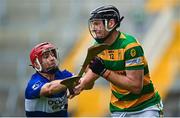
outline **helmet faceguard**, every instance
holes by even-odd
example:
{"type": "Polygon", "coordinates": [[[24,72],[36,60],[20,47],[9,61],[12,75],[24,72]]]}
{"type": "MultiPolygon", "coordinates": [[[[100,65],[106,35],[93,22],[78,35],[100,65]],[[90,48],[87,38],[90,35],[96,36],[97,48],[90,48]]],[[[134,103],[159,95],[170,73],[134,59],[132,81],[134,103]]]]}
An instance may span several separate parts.
{"type": "Polygon", "coordinates": [[[43,42],[45,43],[41,43],[37,45],[31,50],[30,54],[30,58],[32,66],[36,71],[41,72],[53,74],[58,68],[58,52],[54,45],[48,42],[43,42]],[[44,56],[45,53],[49,53],[54,55],[52,56],[55,56],[57,62],[55,63],[57,64],[52,67],[46,68],[46,69],[43,67],[42,56],[44,56]]]}
{"type": "Polygon", "coordinates": [[[88,23],[90,33],[95,40],[98,39],[100,40],[96,40],[100,43],[103,43],[105,38],[107,34],[105,34],[105,30],[103,30],[107,28],[105,27],[104,23],[105,25],[105,20],[103,19],[92,19],[94,20],[89,20],[89,25],[88,23]]]}
{"type": "Polygon", "coordinates": [[[122,20],[124,17],[125,16],[120,17],[120,14],[117,8],[111,5],[107,5],[109,6],[103,6],[96,9],[91,12],[91,15],[89,21],[89,30],[92,36],[97,42],[102,43],[107,39],[116,28],[120,27],[120,24],[122,20]],[[96,20],[102,20],[104,25],[105,30],[109,32],[108,35],[107,35],[103,37],[97,37],[96,33],[95,35],[95,30],[93,25],[93,21],[95,21],[96,20]],[[108,27],[109,20],[113,19],[114,19],[116,23],[114,26],[115,27],[109,28],[108,27]]]}

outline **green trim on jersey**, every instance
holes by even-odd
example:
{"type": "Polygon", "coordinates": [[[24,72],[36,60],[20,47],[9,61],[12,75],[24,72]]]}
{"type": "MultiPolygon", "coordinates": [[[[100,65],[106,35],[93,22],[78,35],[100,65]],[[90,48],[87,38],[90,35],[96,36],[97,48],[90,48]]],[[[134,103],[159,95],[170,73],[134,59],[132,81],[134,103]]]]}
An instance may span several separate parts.
{"type": "Polygon", "coordinates": [[[140,94],[135,94],[131,93],[124,95],[125,94],[121,94],[115,91],[112,91],[112,94],[117,98],[120,100],[129,101],[134,100],[140,97],[145,94],[147,94],[153,92],[154,92],[154,88],[152,83],[148,83],[150,84],[143,86],[143,88],[140,94]]]}
{"type": "Polygon", "coordinates": [[[124,62],[125,61],[115,61],[117,62],[111,61],[105,61],[104,59],[104,63],[107,69],[115,71],[120,70],[124,70],[125,67],[124,62]],[[122,66],[117,66],[117,65],[121,65],[122,66]]]}
{"type": "Polygon", "coordinates": [[[138,57],[144,56],[144,54],[141,46],[137,46],[132,48],[131,48],[127,50],[126,49],[125,55],[125,59],[128,60],[138,57]],[[134,56],[131,56],[131,52],[133,50],[136,52],[139,52],[135,54],[137,55],[134,56]]]}
{"type": "Polygon", "coordinates": [[[156,91],[155,96],[148,100],[134,107],[130,108],[126,108],[122,109],[117,107],[110,103],[110,109],[111,113],[114,112],[124,112],[125,111],[130,112],[137,111],[141,110],[150,106],[152,106],[160,102],[161,98],[157,92],[156,91]]]}
{"type": "Polygon", "coordinates": [[[147,65],[144,67],[144,75],[149,74],[149,69],[147,65]]]}
{"type": "Polygon", "coordinates": [[[144,69],[144,65],[137,65],[139,66],[126,67],[125,70],[140,70],[144,69]]]}

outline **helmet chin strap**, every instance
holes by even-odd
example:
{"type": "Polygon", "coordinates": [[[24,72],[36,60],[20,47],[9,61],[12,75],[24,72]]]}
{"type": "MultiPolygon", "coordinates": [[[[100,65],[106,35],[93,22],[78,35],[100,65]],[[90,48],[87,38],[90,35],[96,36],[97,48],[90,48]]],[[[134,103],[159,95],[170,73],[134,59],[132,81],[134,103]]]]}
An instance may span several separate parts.
{"type": "Polygon", "coordinates": [[[42,72],[42,67],[37,57],[36,60],[36,61],[39,66],[39,69],[35,67],[34,67],[36,71],[40,72],[41,70],[42,72]]]}
{"type": "Polygon", "coordinates": [[[39,66],[39,69],[35,67],[35,70],[39,72],[50,74],[54,74],[55,72],[59,70],[58,66],[54,67],[47,68],[46,70],[43,69],[37,57],[36,60],[36,61],[39,66]]]}
{"type": "Polygon", "coordinates": [[[116,28],[117,24],[116,22],[116,25],[114,27],[110,28],[108,28],[108,22],[106,18],[105,21],[105,29],[110,32],[111,31],[116,28]]]}

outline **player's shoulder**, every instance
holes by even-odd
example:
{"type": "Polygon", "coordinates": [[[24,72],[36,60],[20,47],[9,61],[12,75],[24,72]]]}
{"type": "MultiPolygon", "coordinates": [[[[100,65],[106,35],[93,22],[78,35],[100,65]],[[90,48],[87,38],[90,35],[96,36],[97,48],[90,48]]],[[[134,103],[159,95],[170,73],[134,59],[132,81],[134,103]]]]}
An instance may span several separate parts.
{"type": "Polygon", "coordinates": [[[122,47],[124,48],[131,44],[140,45],[136,38],[134,36],[127,33],[121,32],[120,38],[123,38],[124,39],[122,43],[122,47]]]}
{"type": "Polygon", "coordinates": [[[73,75],[74,74],[69,71],[65,69],[66,70],[61,70],[63,71],[59,70],[56,74],[56,77],[59,77],[57,78],[62,79],[73,76],[73,75]]]}
{"type": "Polygon", "coordinates": [[[36,83],[41,83],[39,82],[43,83],[41,82],[45,83],[43,82],[47,81],[47,79],[43,79],[43,78],[40,74],[36,72],[37,73],[34,73],[31,77],[31,78],[28,82],[28,86],[32,86],[33,85],[36,83]]]}
{"type": "Polygon", "coordinates": [[[28,83],[25,90],[25,98],[29,99],[33,99],[39,96],[39,93],[41,88],[44,84],[48,82],[48,80],[43,78],[43,76],[42,76],[38,73],[37,72],[31,76],[31,78],[28,83]]]}
{"type": "Polygon", "coordinates": [[[31,76],[31,78],[28,82],[26,89],[26,91],[34,90],[38,87],[43,85],[45,82],[46,84],[45,80],[43,80],[41,76],[40,77],[40,73],[39,75],[37,72],[35,73],[31,76]]]}
{"type": "Polygon", "coordinates": [[[42,76],[37,72],[35,73],[31,76],[31,80],[29,81],[35,81],[40,80],[45,77],[42,76]]]}

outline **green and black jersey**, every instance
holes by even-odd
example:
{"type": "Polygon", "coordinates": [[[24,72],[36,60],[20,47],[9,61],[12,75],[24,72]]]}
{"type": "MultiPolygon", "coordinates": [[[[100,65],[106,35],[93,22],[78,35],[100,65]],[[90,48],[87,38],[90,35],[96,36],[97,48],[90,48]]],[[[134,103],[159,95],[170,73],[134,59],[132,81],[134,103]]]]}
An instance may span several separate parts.
{"type": "Polygon", "coordinates": [[[131,36],[127,34],[121,32],[116,40],[109,48],[98,55],[100,57],[104,60],[105,65],[107,69],[112,70],[118,73],[119,74],[126,74],[125,70],[139,70],[143,69],[144,73],[143,88],[140,94],[134,94],[127,90],[123,89],[119,86],[114,86],[116,85],[111,84],[111,90],[112,92],[110,104],[110,110],[111,112],[132,111],[137,111],[156,104],[160,102],[160,97],[158,93],[153,86],[153,85],[150,79],[148,67],[147,62],[145,58],[143,50],[141,46],[134,37],[131,36]]]}

